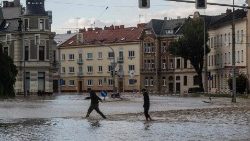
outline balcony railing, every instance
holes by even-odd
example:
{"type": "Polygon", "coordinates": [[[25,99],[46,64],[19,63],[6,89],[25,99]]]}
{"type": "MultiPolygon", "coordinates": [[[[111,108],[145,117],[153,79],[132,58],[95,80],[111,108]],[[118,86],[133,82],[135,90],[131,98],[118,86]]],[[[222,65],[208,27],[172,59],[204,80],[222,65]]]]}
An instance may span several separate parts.
{"type": "Polygon", "coordinates": [[[82,60],[81,58],[77,60],[78,65],[83,65],[83,58],[82,60]]]}

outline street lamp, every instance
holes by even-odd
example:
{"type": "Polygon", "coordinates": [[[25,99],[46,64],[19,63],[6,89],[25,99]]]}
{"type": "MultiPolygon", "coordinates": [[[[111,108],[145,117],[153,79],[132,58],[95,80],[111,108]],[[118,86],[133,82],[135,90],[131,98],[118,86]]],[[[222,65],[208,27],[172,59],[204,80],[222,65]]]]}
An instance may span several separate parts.
{"type": "Polygon", "coordinates": [[[232,69],[233,77],[232,79],[233,83],[233,87],[232,100],[233,103],[236,103],[236,73],[235,58],[235,23],[234,19],[235,21],[234,17],[235,19],[234,15],[235,9],[234,4],[234,0],[233,1],[233,6],[232,21],[232,69]]]}

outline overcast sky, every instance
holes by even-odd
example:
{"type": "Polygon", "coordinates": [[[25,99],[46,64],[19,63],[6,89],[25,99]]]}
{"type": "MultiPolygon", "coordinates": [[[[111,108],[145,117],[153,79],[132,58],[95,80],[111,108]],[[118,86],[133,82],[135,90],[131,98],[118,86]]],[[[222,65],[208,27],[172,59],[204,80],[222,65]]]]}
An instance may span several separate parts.
{"type": "MultiPolygon", "coordinates": [[[[150,9],[143,10],[138,8],[138,0],[45,0],[45,9],[53,11],[53,19],[52,30],[58,33],[64,33],[68,30],[74,30],[74,28],[93,27],[101,27],[113,25],[117,25],[134,26],[140,22],[147,22],[151,19],[163,19],[164,17],[173,18],[177,18],[177,16],[186,17],[191,14],[198,10],[195,9],[195,4],[175,2],[172,2],[164,0],[151,0],[151,5],[150,9]]],[[[226,11],[227,7],[211,6],[209,4],[206,10],[199,10],[200,13],[210,15],[219,14],[226,11]]],[[[234,0],[208,0],[208,2],[224,3],[228,4],[232,4],[234,0]]],[[[235,4],[242,5],[244,4],[245,0],[235,0],[235,4]]],[[[20,1],[25,5],[25,0],[20,1]]]]}

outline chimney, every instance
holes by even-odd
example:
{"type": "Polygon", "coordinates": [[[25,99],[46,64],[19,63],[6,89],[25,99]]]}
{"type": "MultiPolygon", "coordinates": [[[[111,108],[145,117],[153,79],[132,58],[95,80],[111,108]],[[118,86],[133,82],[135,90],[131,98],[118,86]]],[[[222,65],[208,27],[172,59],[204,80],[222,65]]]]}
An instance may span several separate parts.
{"type": "Polygon", "coordinates": [[[14,0],[14,5],[16,6],[20,6],[20,0],[14,0]]]}
{"type": "Polygon", "coordinates": [[[119,26],[115,26],[115,29],[119,29],[119,26]]]}
{"type": "Polygon", "coordinates": [[[68,29],[67,34],[71,34],[71,30],[69,30],[68,29]]]}
{"type": "Polygon", "coordinates": [[[103,29],[101,28],[95,27],[95,31],[99,31],[103,29]]]}
{"type": "Polygon", "coordinates": [[[145,23],[139,23],[141,24],[137,24],[137,28],[141,28],[145,27],[145,23]]]}
{"type": "Polygon", "coordinates": [[[120,29],[124,29],[126,27],[124,25],[120,25],[120,29]]]}
{"type": "Polygon", "coordinates": [[[181,16],[177,16],[177,19],[181,19],[181,16]]]}
{"type": "Polygon", "coordinates": [[[93,28],[89,28],[86,30],[90,31],[93,31],[93,28]]]}
{"type": "Polygon", "coordinates": [[[227,15],[233,12],[232,11],[231,9],[227,9],[226,12],[227,15]]]}
{"type": "Polygon", "coordinates": [[[112,30],[114,29],[114,25],[111,25],[109,29],[112,30]]]}
{"type": "Polygon", "coordinates": [[[104,30],[108,30],[110,28],[105,26],[104,29],[104,30]]]}
{"type": "Polygon", "coordinates": [[[8,7],[8,1],[3,1],[3,8],[8,7]]]}
{"type": "Polygon", "coordinates": [[[80,33],[85,32],[86,32],[86,28],[82,28],[84,29],[79,29],[79,31],[80,33]]]}
{"type": "Polygon", "coordinates": [[[167,21],[168,19],[168,17],[164,17],[164,20],[167,21]]]}

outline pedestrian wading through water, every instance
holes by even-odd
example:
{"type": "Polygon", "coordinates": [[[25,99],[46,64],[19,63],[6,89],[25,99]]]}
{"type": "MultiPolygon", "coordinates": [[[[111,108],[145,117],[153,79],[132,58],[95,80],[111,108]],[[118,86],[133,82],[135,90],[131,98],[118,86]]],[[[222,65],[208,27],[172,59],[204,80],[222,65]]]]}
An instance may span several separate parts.
{"type": "Polygon", "coordinates": [[[144,102],[143,106],[144,108],[144,114],[147,121],[150,120],[152,120],[149,114],[148,113],[150,106],[150,101],[148,93],[146,89],[142,89],[143,96],[144,98],[144,102]]]}
{"type": "Polygon", "coordinates": [[[99,106],[99,101],[103,102],[102,101],[102,99],[101,98],[97,96],[95,92],[89,88],[88,87],[88,91],[90,94],[91,103],[87,113],[86,117],[89,117],[90,113],[94,110],[96,110],[97,113],[101,115],[105,120],[106,118],[106,116],[100,111],[99,106]]]}

